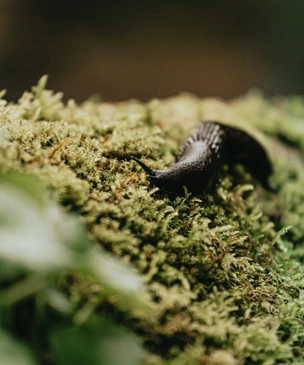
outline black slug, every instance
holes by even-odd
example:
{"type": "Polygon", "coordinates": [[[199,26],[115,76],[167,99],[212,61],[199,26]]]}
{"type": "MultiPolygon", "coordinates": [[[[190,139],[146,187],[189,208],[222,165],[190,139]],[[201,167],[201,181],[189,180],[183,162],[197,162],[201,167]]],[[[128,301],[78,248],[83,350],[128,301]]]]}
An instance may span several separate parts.
{"type": "Polygon", "coordinates": [[[186,186],[189,192],[195,195],[199,195],[207,191],[214,186],[217,181],[221,166],[226,163],[228,164],[241,163],[257,178],[265,189],[273,191],[269,181],[269,177],[272,172],[272,166],[264,148],[253,138],[243,131],[217,122],[208,121],[199,123],[191,134],[182,144],[179,150],[177,162],[170,167],[164,170],[153,170],[136,157],[130,157],[135,161],[148,173],[148,177],[152,184],[158,187],[162,190],[179,195],[184,193],[183,187],[186,186]]]}

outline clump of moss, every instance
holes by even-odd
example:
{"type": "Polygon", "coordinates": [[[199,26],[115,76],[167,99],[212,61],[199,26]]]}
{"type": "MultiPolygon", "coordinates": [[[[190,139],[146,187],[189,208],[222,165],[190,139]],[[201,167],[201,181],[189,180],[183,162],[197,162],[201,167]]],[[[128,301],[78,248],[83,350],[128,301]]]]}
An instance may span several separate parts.
{"type": "MultiPolygon", "coordinates": [[[[302,162],[304,150],[303,140],[304,129],[300,122],[304,104],[301,98],[281,98],[270,101],[255,93],[227,103],[211,99],[202,100],[186,93],[166,100],[153,100],[145,104],[135,100],[114,103],[87,101],[80,105],[71,100],[65,104],[61,101],[61,95],[45,89],[45,76],[31,92],[26,92],[16,104],[1,100],[0,133],[0,163],[4,171],[16,171],[32,175],[44,181],[51,190],[53,198],[71,212],[75,212],[88,228],[89,236],[101,246],[132,266],[144,280],[153,314],[139,317],[117,305],[115,298],[108,297],[94,308],[97,313],[104,311],[139,335],[149,353],[146,358],[146,364],[194,365],[199,364],[300,364],[304,357],[303,322],[304,318],[303,269],[300,263],[303,259],[304,203],[302,162]],[[145,175],[129,157],[139,156],[154,169],[163,169],[174,162],[179,143],[199,121],[215,120],[242,127],[257,137],[267,149],[274,164],[273,182],[278,191],[277,195],[265,192],[242,166],[223,167],[221,182],[216,191],[206,196],[203,201],[185,192],[185,196],[174,198],[162,195],[149,187],[145,175]]],[[[87,299],[82,293],[84,284],[75,273],[73,284],[66,282],[66,290],[81,306],[87,299]]]]}

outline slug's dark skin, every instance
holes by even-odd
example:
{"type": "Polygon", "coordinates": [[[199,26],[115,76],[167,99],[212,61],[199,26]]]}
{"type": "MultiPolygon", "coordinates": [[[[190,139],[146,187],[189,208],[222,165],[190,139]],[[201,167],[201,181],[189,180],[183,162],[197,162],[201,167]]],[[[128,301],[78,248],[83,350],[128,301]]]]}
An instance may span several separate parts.
{"type": "Polygon", "coordinates": [[[148,177],[152,184],[158,187],[162,190],[179,195],[184,193],[183,187],[186,186],[189,192],[198,195],[204,193],[214,186],[218,179],[220,169],[223,164],[227,164],[242,163],[260,182],[265,189],[273,191],[269,181],[269,177],[272,172],[272,167],[269,159],[263,147],[253,138],[243,131],[217,122],[201,122],[193,131],[180,147],[177,162],[170,167],[164,170],[152,170],[136,157],[130,157],[134,160],[148,173],[148,177]]]}

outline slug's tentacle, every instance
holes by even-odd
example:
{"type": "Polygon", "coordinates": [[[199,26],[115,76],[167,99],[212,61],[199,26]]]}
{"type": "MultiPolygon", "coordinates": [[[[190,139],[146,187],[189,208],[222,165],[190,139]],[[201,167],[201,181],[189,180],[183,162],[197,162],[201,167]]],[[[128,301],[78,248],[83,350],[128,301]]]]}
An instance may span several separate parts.
{"type": "Polygon", "coordinates": [[[165,191],[175,194],[183,194],[184,190],[184,186],[195,195],[199,195],[206,192],[216,183],[221,165],[225,163],[231,164],[239,162],[245,165],[260,181],[263,186],[269,190],[273,190],[269,182],[269,177],[272,172],[272,167],[268,157],[263,147],[253,138],[243,131],[217,122],[201,122],[180,147],[177,162],[170,167],[164,170],[153,170],[136,157],[130,157],[134,160],[147,172],[149,180],[156,186],[165,191]]]}
{"type": "Polygon", "coordinates": [[[133,156],[131,156],[131,160],[132,159],[138,163],[144,170],[145,171],[147,172],[149,176],[155,176],[155,171],[153,170],[145,164],[139,159],[133,156]]]}

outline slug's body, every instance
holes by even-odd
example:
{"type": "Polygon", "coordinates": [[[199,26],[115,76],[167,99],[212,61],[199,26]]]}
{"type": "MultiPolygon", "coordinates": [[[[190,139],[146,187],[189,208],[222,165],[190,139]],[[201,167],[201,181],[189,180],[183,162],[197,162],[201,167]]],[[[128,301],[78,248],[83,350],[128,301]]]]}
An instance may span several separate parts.
{"type": "Polygon", "coordinates": [[[149,180],[156,186],[163,190],[177,194],[183,194],[184,190],[183,187],[186,186],[189,192],[198,195],[207,191],[216,183],[220,168],[224,164],[243,163],[261,183],[267,190],[272,190],[268,179],[272,171],[272,167],[268,157],[263,147],[253,138],[243,131],[238,129],[227,126],[217,122],[201,122],[179,148],[178,161],[170,167],[164,170],[152,170],[135,157],[131,157],[140,164],[149,175],[149,180]]]}

